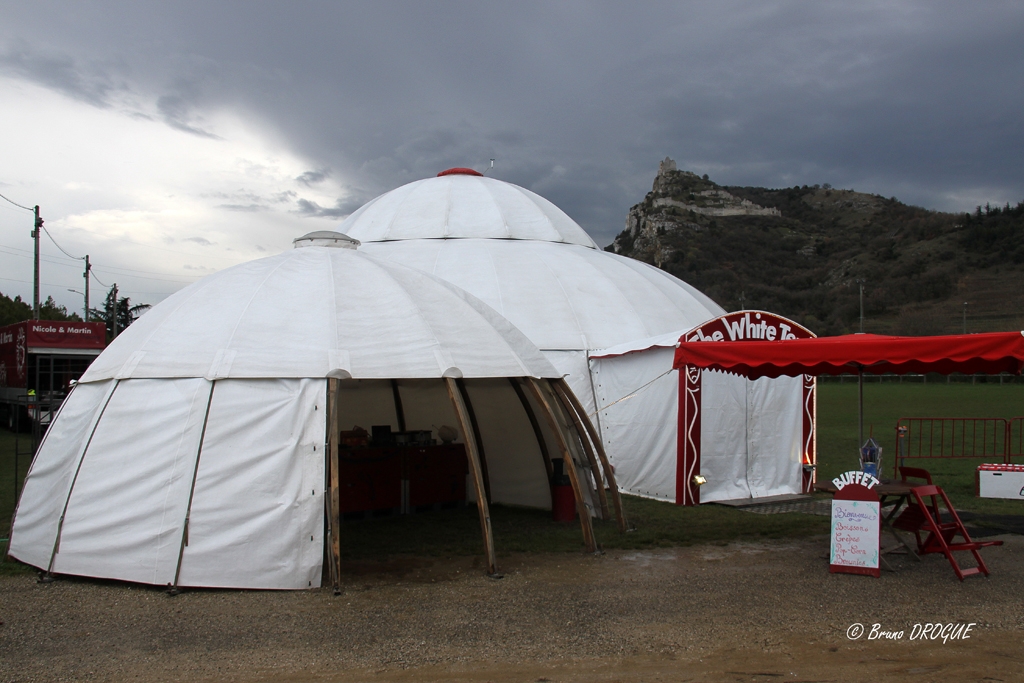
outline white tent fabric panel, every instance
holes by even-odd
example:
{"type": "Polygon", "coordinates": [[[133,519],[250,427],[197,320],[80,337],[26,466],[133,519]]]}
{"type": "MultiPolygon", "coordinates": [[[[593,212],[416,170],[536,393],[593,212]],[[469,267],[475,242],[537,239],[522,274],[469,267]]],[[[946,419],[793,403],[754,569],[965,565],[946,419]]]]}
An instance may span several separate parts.
{"type": "Polygon", "coordinates": [[[100,414],[116,382],[112,380],[93,384],[80,384],[75,387],[65,401],[39,448],[26,477],[13,526],[9,549],[10,554],[23,562],[42,568],[48,568],[58,529],[58,524],[85,446],[100,414]]]}
{"type": "Polygon", "coordinates": [[[475,295],[506,318],[542,350],[600,349],[693,326],[723,314],[724,310],[693,287],[659,269],[639,261],[576,245],[534,241],[482,239],[452,239],[444,240],[412,239],[400,241],[363,244],[359,251],[429,272],[475,295]]]}
{"type": "Polygon", "coordinates": [[[173,582],[181,542],[190,486],[212,383],[203,379],[120,381],[96,427],[69,500],[53,572],[110,578],[160,585],[173,582]]]}
{"type": "Polygon", "coordinates": [[[802,482],[801,442],[803,426],[802,404],[803,386],[803,377],[780,377],[775,379],[763,378],[749,382],[748,389],[748,483],[752,497],[760,497],[801,492],[802,482]]]}
{"type": "Polygon", "coordinates": [[[412,182],[375,198],[349,216],[337,229],[363,242],[416,239],[461,238],[484,238],[536,240],[577,244],[593,249],[598,247],[580,226],[548,200],[524,188],[491,178],[468,175],[448,175],[412,182]]]}
{"type": "Polygon", "coordinates": [[[751,493],[747,480],[748,464],[748,409],[747,386],[750,381],[740,376],[714,371],[703,371],[701,383],[701,406],[700,410],[701,430],[700,473],[708,480],[700,489],[700,502],[749,498],[751,493]]]}
{"type": "Polygon", "coordinates": [[[613,465],[620,490],[636,495],[675,502],[676,495],[678,389],[679,373],[671,371],[674,348],[656,348],[645,352],[609,358],[594,358],[590,361],[599,408],[601,437],[613,465]]]}
{"type": "Polygon", "coordinates": [[[507,379],[480,379],[466,381],[466,388],[482,437],[490,484],[492,502],[546,509],[551,509],[551,492],[544,461],[533,430],[521,402],[507,379]]]}
{"type": "Polygon", "coordinates": [[[204,377],[209,378],[337,377],[341,378],[558,376],[538,350],[519,330],[476,297],[433,276],[353,250],[310,246],[229,268],[205,278],[173,294],[129,327],[101,354],[82,377],[82,383],[114,378],[204,377]]]}
{"type": "Polygon", "coordinates": [[[238,380],[232,379],[217,381],[196,478],[187,543],[183,556],[179,586],[297,589],[319,586],[322,568],[323,546],[326,379],[238,380]]]}
{"type": "Polygon", "coordinates": [[[594,392],[587,354],[585,350],[573,351],[546,350],[542,352],[545,356],[564,378],[594,424],[598,425],[598,416],[594,399],[594,392]]]}

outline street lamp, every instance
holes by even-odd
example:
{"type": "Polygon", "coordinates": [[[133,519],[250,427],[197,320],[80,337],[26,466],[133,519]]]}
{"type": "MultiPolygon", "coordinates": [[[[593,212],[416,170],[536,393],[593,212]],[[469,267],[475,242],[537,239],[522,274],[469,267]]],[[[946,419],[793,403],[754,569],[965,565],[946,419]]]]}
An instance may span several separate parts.
{"type": "Polygon", "coordinates": [[[67,291],[78,294],[82,295],[85,299],[85,304],[83,310],[84,310],[84,314],[83,318],[85,322],[89,322],[88,301],[88,295],[85,293],[74,289],[68,288],[67,291]]]}

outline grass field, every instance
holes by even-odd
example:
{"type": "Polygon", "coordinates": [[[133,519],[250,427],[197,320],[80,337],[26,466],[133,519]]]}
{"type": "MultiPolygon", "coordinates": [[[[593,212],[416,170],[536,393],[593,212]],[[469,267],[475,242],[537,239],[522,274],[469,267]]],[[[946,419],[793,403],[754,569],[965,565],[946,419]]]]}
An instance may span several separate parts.
{"type": "MultiPolygon", "coordinates": [[[[628,519],[636,530],[621,535],[613,523],[596,521],[595,531],[600,544],[606,548],[645,548],[800,536],[828,532],[828,518],[801,514],[757,515],[714,504],[688,508],[628,496],[624,500],[628,519]]],[[[900,417],[1010,417],[1024,415],[1024,384],[926,384],[869,383],[865,385],[865,433],[872,431],[883,447],[883,471],[891,474],[896,420],[900,417]]],[[[458,510],[346,524],[343,529],[345,557],[352,560],[406,553],[429,555],[478,554],[482,550],[475,507],[458,510]]],[[[857,387],[855,383],[820,383],[818,406],[819,479],[830,478],[857,467],[857,387]]],[[[549,513],[496,505],[491,513],[496,543],[500,553],[521,551],[552,552],[577,551],[583,546],[579,523],[558,524],[551,521],[549,513]]],[[[946,489],[957,506],[974,512],[1024,515],[1024,503],[974,497],[974,470],[981,460],[956,460],[923,460],[918,463],[933,473],[936,483],[946,489]]],[[[14,505],[13,434],[0,429],[0,538],[6,538],[14,505]]],[[[0,565],[0,574],[19,570],[9,564],[0,565]]],[[[22,458],[21,477],[29,464],[22,458]]]]}
{"type": "MultiPolygon", "coordinates": [[[[882,470],[884,476],[892,477],[896,444],[895,426],[899,417],[1024,417],[1024,384],[909,384],[865,382],[864,391],[864,423],[865,437],[873,430],[875,438],[883,448],[882,470]]],[[[830,479],[842,472],[859,468],[857,436],[857,385],[854,381],[845,383],[819,383],[818,414],[818,480],[830,479]]],[[[978,512],[1004,514],[1024,514],[1024,506],[1018,501],[976,498],[974,494],[975,468],[983,462],[994,462],[992,458],[967,459],[927,459],[908,461],[911,465],[922,467],[932,473],[934,482],[944,488],[956,507],[978,512]]]]}

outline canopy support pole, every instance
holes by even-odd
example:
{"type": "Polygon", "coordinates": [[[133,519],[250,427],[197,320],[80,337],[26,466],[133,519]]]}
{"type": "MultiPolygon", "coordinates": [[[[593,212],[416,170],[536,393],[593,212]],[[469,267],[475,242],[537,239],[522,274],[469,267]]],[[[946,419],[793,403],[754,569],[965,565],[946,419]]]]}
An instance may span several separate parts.
{"type": "MultiPolygon", "coordinates": [[[[330,564],[331,580],[335,596],[340,594],[340,470],[339,445],[340,403],[338,399],[339,389],[339,379],[328,378],[328,467],[330,491],[329,498],[328,529],[330,536],[330,564]]],[[[397,386],[394,386],[396,405],[401,409],[398,401],[397,386]]]]}
{"type": "Polygon", "coordinates": [[[863,367],[858,365],[858,414],[859,440],[857,445],[858,453],[864,442],[863,427],[863,367]]]}
{"type": "Polygon", "coordinates": [[[445,384],[463,434],[472,476],[484,543],[488,569],[488,575],[499,579],[497,567],[490,515],[476,438],[463,397],[454,378],[444,378],[445,384]]]}
{"type": "Polygon", "coordinates": [[[559,425],[554,411],[554,407],[541,390],[538,380],[527,377],[526,382],[537,403],[544,409],[544,416],[550,428],[556,435],[564,463],[564,469],[568,475],[573,489],[585,544],[588,552],[595,553],[597,549],[590,512],[583,499],[581,483],[576,468],[576,464],[572,457],[565,434],[565,430],[559,425]]]}
{"type": "Polygon", "coordinates": [[[618,525],[621,532],[625,532],[627,528],[627,523],[625,518],[620,494],[614,472],[602,443],[600,434],[586,412],[579,400],[568,386],[564,379],[555,381],[554,387],[568,400],[588,434],[600,459],[615,511],[618,525]]]}

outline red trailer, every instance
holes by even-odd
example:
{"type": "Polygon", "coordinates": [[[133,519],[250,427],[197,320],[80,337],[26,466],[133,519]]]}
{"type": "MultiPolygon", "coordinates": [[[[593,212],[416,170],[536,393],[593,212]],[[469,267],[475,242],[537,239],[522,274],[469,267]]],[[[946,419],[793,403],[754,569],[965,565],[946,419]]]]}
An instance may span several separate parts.
{"type": "Polygon", "coordinates": [[[106,327],[104,322],[73,322],[31,320],[0,327],[0,420],[12,430],[16,424],[26,425],[29,418],[34,422],[45,422],[44,415],[32,405],[59,405],[60,401],[69,391],[72,381],[77,380],[106,345],[106,327]]]}

